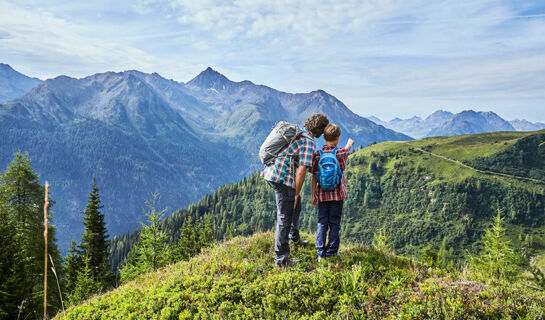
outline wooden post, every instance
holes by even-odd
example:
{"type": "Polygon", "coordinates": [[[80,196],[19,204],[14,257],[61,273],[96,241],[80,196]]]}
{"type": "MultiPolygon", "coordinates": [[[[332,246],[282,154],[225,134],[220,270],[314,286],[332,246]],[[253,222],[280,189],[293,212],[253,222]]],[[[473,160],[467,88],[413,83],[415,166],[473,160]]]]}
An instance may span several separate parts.
{"type": "Polygon", "coordinates": [[[48,204],[49,206],[48,197],[48,193],[49,185],[46,180],[45,189],[45,194],[44,217],[44,228],[45,250],[45,254],[44,259],[45,263],[44,272],[44,312],[43,314],[44,320],[47,320],[47,276],[48,270],[47,266],[48,262],[48,204]]]}

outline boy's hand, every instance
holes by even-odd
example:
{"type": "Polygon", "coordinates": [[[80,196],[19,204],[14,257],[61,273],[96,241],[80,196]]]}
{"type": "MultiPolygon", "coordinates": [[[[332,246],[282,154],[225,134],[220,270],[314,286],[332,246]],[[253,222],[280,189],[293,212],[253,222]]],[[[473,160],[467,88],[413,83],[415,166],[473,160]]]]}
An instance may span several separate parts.
{"type": "Polygon", "coordinates": [[[347,144],[345,148],[350,150],[354,144],[354,140],[350,138],[349,137],[347,144]]]}
{"type": "Polygon", "coordinates": [[[318,207],[318,203],[317,198],[314,194],[312,197],[312,201],[311,202],[312,206],[316,208],[318,207]]]}

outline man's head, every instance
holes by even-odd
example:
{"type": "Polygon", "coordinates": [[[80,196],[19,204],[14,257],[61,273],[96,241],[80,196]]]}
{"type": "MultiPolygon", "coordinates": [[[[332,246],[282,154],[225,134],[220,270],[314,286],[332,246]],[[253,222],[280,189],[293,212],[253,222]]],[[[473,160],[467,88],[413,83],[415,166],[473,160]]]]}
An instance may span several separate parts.
{"type": "Polygon", "coordinates": [[[306,121],[304,125],[305,128],[310,132],[317,138],[321,136],[324,131],[324,128],[329,124],[329,120],[325,114],[312,114],[306,121]]]}
{"type": "Polygon", "coordinates": [[[326,142],[333,143],[337,144],[339,140],[341,134],[341,130],[339,126],[335,124],[329,123],[325,128],[323,134],[324,134],[324,138],[326,142]]]}

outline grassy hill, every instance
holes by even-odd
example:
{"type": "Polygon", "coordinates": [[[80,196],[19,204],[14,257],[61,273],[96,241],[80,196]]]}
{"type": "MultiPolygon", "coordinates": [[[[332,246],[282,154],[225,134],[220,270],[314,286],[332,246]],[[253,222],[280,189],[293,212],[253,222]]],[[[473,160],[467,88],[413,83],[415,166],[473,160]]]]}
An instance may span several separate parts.
{"type": "Polygon", "coordinates": [[[293,256],[302,260],[301,264],[289,269],[280,269],[273,266],[274,236],[271,232],[256,234],[250,237],[238,237],[208,249],[196,257],[144,275],[129,283],[103,295],[96,296],[80,305],[69,308],[65,314],[59,314],[55,319],[309,319],[380,319],[384,318],[417,319],[431,318],[436,319],[484,319],[511,318],[542,319],[545,315],[545,293],[531,290],[520,283],[511,284],[498,282],[483,283],[469,280],[462,274],[447,273],[440,269],[432,269],[416,261],[386,253],[361,245],[344,245],[342,255],[317,263],[313,245],[293,248],[293,256]]]}
{"type": "MultiPolygon", "coordinates": [[[[512,242],[518,248],[524,247],[534,253],[543,251],[545,244],[545,130],[534,132],[500,132],[450,137],[437,137],[405,142],[387,142],[373,145],[355,152],[349,157],[346,174],[349,193],[344,206],[341,235],[347,240],[370,244],[375,234],[382,228],[397,251],[402,254],[419,255],[426,250],[437,250],[442,246],[451,251],[453,261],[459,261],[466,250],[478,252],[483,233],[499,210],[505,219],[512,242]],[[532,239],[531,243],[524,243],[525,239],[532,239]]],[[[222,239],[229,235],[249,235],[255,232],[273,230],[276,221],[275,214],[274,193],[257,173],[237,183],[224,186],[186,209],[177,211],[162,223],[173,242],[187,217],[209,219],[217,229],[217,238],[222,239]]],[[[118,266],[138,236],[134,233],[115,238],[112,247],[112,265],[118,266]]],[[[316,232],[316,211],[309,204],[309,182],[303,191],[304,205],[300,224],[302,230],[316,232]]]]}

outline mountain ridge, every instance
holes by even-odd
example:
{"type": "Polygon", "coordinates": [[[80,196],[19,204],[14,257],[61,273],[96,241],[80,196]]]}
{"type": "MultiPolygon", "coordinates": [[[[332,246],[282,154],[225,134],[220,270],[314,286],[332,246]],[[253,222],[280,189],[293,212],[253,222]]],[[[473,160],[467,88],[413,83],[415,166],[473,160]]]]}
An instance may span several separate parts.
{"type": "Polygon", "coordinates": [[[41,80],[37,78],[29,77],[15,70],[9,65],[4,63],[0,63],[0,103],[6,102],[11,100],[20,98],[32,88],[42,82],[41,80]]]}
{"type": "Polygon", "coordinates": [[[545,128],[545,123],[533,123],[524,119],[508,121],[502,118],[492,111],[485,112],[468,109],[456,114],[443,110],[437,110],[431,114],[424,118],[414,116],[410,118],[404,119],[397,117],[389,121],[385,121],[373,116],[367,117],[371,120],[386,127],[406,134],[417,139],[432,136],[449,136],[463,134],[469,134],[499,131],[535,131],[545,128]]]}

